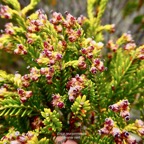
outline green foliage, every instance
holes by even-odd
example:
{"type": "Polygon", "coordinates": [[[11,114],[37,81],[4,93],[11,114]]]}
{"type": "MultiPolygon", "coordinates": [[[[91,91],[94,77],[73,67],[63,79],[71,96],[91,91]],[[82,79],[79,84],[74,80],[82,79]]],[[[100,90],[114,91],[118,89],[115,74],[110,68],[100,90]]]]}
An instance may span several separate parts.
{"type": "MultiPolygon", "coordinates": [[[[21,10],[18,1],[13,0],[3,1],[8,5],[0,7],[0,16],[11,21],[5,25],[5,30],[0,37],[0,49],[8,53],[21,56],[26,62],[28,71],[23,75],[16,73],[15,75],[0,71],[0,131],[1,143],[17,143],[40,144],[54,143],[61,132],[67,137],[76,133],[80,135],[78,142],[83,143],[125,143],[136,143],[135,138],[128,132],[131,132],[143,137],[144,125],[140,119],[135,121],[130,118],[130,109],[138,109],[141,113],[141,119],[144,118],[143,111],[144,67],[144,45],[136,46],[130,34],[126,33],[116,40],[105,41],[103,31],[114,32],[114,25],[101,25],[101,20],[108,1],[104,0],[99,1],[95,0],[88,0],[88,4],[87,9],[89,18],[81,17],[76,18],[67,12],[65,18],[61,13],[53,12],[50,21],[42,10],[38,10],[34,13],[28,15],[38,2],[37,0],[31,0],[30,4],[21,10]],[[97,15],[92,14],[96,4],[98,8],[97,15]]],[[[72,138],[76,141],[75,137],[72,138]]]]}
{"type": "Polygon", "coordinates": [[[57,130],[57,132],[61,131],[62,125],[61,121],[59,119],[59,113],[58,113],[54,110],[52,113],[50,109],[44,109],[44,112],[41,112],[41,115],[45,118],[43,122],[45,126],[42,131],[44,130],[45,134],[46,132],[47,134],[48,130],[56,132],[57,130]]]}
{"type": "Polygon", "coordinates": [[[101,31],[102,33],[102,30],[108,30],[112,29],[112,25],[106,25],[105,28],[102,26],[101,25],[101,19],[106,7],[108,0],[101,0],[99,5],[98,10],[96,17],[94,17],[93,10],[94,12],[94,7],[95,3],[98,3],[98,1],[94,0],[88,0],[88,4],[87,9],[88,16],[90,20],[88,21],[89,25],[87,32],[87,36],[89,37],[93,36],[96,41],[100,41],[104,39],[103,38],[101,31]]]}
{"type": "Polygon", "coordinates": [[[77,97],[75,101],[71,107],[71,109],[75,116],[79,116],[78,117],[81,121],[83,117],[86,117],[86,114],[89,109],[90,111],[90,104],[88,99],[86,102],[86,98],[85,94],[82,98],[79,96],[77,97]]]}

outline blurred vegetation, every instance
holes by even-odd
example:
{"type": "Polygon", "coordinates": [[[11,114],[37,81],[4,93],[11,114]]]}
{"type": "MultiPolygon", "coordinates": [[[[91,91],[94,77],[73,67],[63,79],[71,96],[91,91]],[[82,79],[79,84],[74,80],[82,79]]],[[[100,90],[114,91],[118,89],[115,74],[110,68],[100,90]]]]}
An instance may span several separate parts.
{"type": "MultiPolygon", "coordinates": [[[[108,24],[106,23],[112,24],[114,23],[116,27],[115,35],[115,39],[116,39],[123,33],[129,31],[133,36],[137,45],[141,45],[144,40],[144,0],[109,0],[105,14],[104,12],[102,23],[104,24],[108,24]]],[[[68,11],[73,15],[77,17],[77,16],[82,15],[86,16],[86,12],[87,0],[41,0],[39,4],[36,8],[37,9],[43,9],[46,13],[46,14],[50,15],[51,11],[55,11],[63,13],[66,11],[68,11]]],[[[15,71],[19,71],[22,75],[26,69],[25,70],[26,65],[23,61],[22,59],[17,56],[14,57],[10,54],[4,53],[0,49],[0,69],[6,70],[9,73],[15,73],[15,71]]],[[[96,16],[99,10],[98,6],[101,0],[95,0],[94,6],[95,8],[93,13],[96,16]]],[[[22,8],[29,4],[30,0],[19,0],[20,3],[22,8]]],[[[0,19],[0,25],[1,33],[3,32],[4,26],[6,22],[6,20],[2,19],[0,19]]],[[[105,35],[106,40],[113,38],[111,34],[107,33],[105,35]]]]}

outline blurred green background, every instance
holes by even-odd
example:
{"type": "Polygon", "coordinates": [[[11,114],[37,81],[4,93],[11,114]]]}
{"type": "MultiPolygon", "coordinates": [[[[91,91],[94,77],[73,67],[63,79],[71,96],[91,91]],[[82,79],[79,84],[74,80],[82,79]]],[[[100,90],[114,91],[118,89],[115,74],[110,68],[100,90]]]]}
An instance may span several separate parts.
{"type": "MultiPolygon", "coordinates": [[[[112,38],[115,39],[125,32],[130,32],[132,35],[137,45],[141,45],[144,41],[144,0],[109,0],[106,10],[103,16],[102,23],[103,24],[115,24],[116,26],[116,30],[115,34],[104,33],[106,42],[107,41],[112,38]]],[[[63,15],[65,11],[69,12],[73,15],[77,17],[81,15],[87,16],[87,0],[40,0],[39,4],[38,5],[35,9],[43,9],[47,14],[50,18],[50,13],[53,9],[53,11],[61,12],[63,15]]],[[[20,56],[18,56],[6,53],[4,51],[0,50],[0,69],[6,70],[9,73],[14,73],[17,71],[22,74],[26,73],[27,69],[25,68],[28,66],[23,60],[20,56]]],[[[94,15],[96,16],[99,8],[99,4],[100,0],[96,0],[94,7],[94,15]]],[[[21,7],[22,8],[28,5],[30,1],[31,0],[19,0],[21,7]]],[[[1,33],[3,32],[5,23],[9,22],[3,19],[0,19],[0,27],[1,33]]]]}

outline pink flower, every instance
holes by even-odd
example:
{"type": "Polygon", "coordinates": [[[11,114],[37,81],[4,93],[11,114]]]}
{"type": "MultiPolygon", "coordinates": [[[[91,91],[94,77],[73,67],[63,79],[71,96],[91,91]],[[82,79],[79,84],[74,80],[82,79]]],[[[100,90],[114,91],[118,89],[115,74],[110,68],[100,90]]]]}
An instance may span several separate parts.
{"type": "Polygon", "coordinates": [[[121,132],[119,128],[115,127],[114,126],[110,133],[115,137],[120,136],[121,132]]]}
{"type": "Polygon", "coordinates": [[[2,18],[11,19],[12,17],[11,13],[10,12],[10,8],[8,6],[0,5],[0,15],[2,18]]]}
{"type": "Polygon", "coordinates": [[[135,122],[135,126],[138,127],[143,127],[144,126],[144,122],[141,120],[136,120],[135,122]]]}
{"type": "Polygon", "coordinates": [[[144,127],[140,128],[137,130],[140,135],[144,136],[144,127]]]}
{"type": "Polygon", "coordinates": [[[129,135],[127,139],[125,140],[129,143],[127,144],[137,144],[135,137],[134,137],[130,135],[129,135]]]}
{"type": "Polygon", "coordinates": [[[52,101],[52,105],[57,107],[60,108],[64,108],[64,103],[61,99],[61,96],[59,94],[56,94],[52,95],[53,100],[52,101]]]}
{"type": "Polygon", "coordinates": [[[130,119],[130,115],[129,111],[125,110],[121,110],[120,115],[122,117],[126,119],[124,120],[129,120],[130,119]]]}
{"type": "Polygon", "coordinates": [[[99,130],[98,131],[100,135],[106,134],[105,135],[109,134],[110,131],[105,127],[104,127],[99,130]]]}

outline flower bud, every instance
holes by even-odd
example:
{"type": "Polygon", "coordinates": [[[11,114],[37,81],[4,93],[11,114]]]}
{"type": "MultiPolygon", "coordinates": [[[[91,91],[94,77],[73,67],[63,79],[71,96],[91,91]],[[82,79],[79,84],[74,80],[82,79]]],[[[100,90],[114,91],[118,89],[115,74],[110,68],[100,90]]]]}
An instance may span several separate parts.
{"type": "Polygon", "coordinates": [[[137,130],[140,135],[144,136],[144,127],[140,128],[137,130]]]}
{"type": "Polygon", "coordinates": [[[25,88],[26,87],[30,86],[30,83],[27,81],[23,81],[25,82],[22,82],[22,84],[25,88]]]}
{"type": "Polygon", "coordinates": [[[91,67],[90,70],[92,74],[96,74],[97,72],[97,68],[95,67],[91,67]]]}
{"type": "Polygon", "coordinates": [[[141,54],[137,57],[141,60],[144,60],[144,54],[141,54]]]}
{"type": "Polygon", "coordinates": [[[69,95],[69,98],[70,102],[74,102],[75,98],[75,97],[71,95],[70,97],[69,95]]]}
{"type": "MultiPolygon", "coordinates": [[[[28,139],[24,136],[20,135],[21,136],[18,136],[17,140],[21,143],[25,143],[27,140],[28,139]]],[[[17,143],[16,142],[16,144],[17,144],[17,143]]]]}
{"type": "Polygon", "coordinates": [[[134,137],[130,135],[129,135],[127,139],[125,140],[130,144],[137,144],[137,142],[135,138],[136,137],[134,137]]]}
{"type": "Polygon", "coordinates": [[[33,119],[32,124],[31,122],[31,126],[33,130],[36,129],[40,129],[41,126],[42,128],[43,124],[43,123],[41,119],[37,116],[36,115],[33,119]]]}
{"type": "Polygon", "coordinates": [[[53,67],[49,67],[49,71],[50,73],[54,73],[55,71],[53,67]]]}
{"type": "Polygon", "coordinates": [[[135,126],[138,127],[144,127],[144,122],[142,120],[138,120],[138,118],[135,122],[135,126]]]}
{"type": "Polygon", "coordinates": [[[92,59],[93,58],[93,54],[92,53],[88,53],[87,56],[88,59],[92,59]]]}
{"type": "Polygon", "coordinates": [[[94,61],[94,65],[97,66],[100,64],[100,60],[99,59],[95,59],[94,61]]]}
{"type": "Polygon", "coordinates": [[[23,89],[19,89],[17,90],[19,95],[23,96],[25,92],[23,89]]]}
{"type": "Polygon", "coordinates": [[[77,18],[77,23],[78,21],[79,25],[83,25],[83,24],[86,19],[86,16],[85,18],[82,14],[81,16],[77,18]]]}
{"type": "Polygon", "coordinates": [[[120,101],[119,105],[120,109],[125,110],[129,109],[128,108],[129,103],[128,100],[123,100],[121,101],[120,101]]]}
{"type": "Polygon", "coordinates": [[[43,75],[47,73],[47,69],[45,68],[41,68],[40,71],[41,74],[43,75]]]}
{"type": "Polygon", "coordinates": [[[47,41],[45,41],[43,42],[44,48],[48,48],[49,44],[47,41]]]}
{"type": "Polygon", "coordinates": [[[5,33],[12,35],[14,34],[13,25],[12,23],[7,23],[5,26],[5,33]]]}
{"type": "Polygon", "coordinates": [[[40,76],[40,70],[35,67],[33,67],[32,69],[31,67],[30,74],[30,79],[34,81],[37,81],[40,76]]]}
{"type": "Polygon", "coordinates": [[[86,69],[87,66],[85,62],[83,61],[79,61],[78,66],[80,69],[86,69]]]}
{"type": "Polygon", "coordinates": [[[66,15],[66,19],[67,21],[70,25],[74,25],[76,22],[76,18],[69,13],[67,11],[66,15]]]}
{"type": "Polygon", "coordinates": [[[104,124],[106,126],[108,126],[113,127],[114,125],[114,121],[110,118],[106,118],[104,124]]]}
{"type": "Polygon", "coordinates": [[[46,76],[47,80],[51,80],[52,78],[52,76],[48,74],[46,76]]]}
{"type": "Polygon", "coordinates": [[[76,33],[77,33],[78,36],[81,36],[82,33],[80,29],[78,29],[76,33]]]}
{"type": "Polygon", "coordinates": [[[115,24],[112,24],[111,27],[110,32],[113,33],[115,32],[115,24]]]}
{"type": "Polygon", "coordinates": [[[93,52],[94,48],[94,46],[91,46],[87,47],[87,48],[90,53],[93,52]]]}
{"type": "Polygon", "coordinates": [[[25,49],[23,48],[25,47],[21,44],[17,44],[17,48],[21,50],[25,49]]]}
{"type": "Polygon", "coordinates": [[[134,50],[136,48],[136,44],[134,43],[130,43],[126,44],[127,45],[123,48],[126,50],[134,50]]]}
{"type": "Polygon", "coordinates": [[[70,35],[68,38],[70,42],[75,42],[77,39],[77,37],[73,35],[70,35]]]}
{"type": "Polygon", "coordinates": [[[20,97],[20,99],[21,103],[25,103],[27,100],[27,98],[25,97],[20,97]]]}
{"type": "Polygon", "coordinates": [[[113,127],[112,132],[111,130],[111,134],[115,137],[120,137],[121,132],[119,128],[113,127]]]}
{"type": "Polygon", "coordinates": [[[104,135],[105,133],[105,135],[109,134],[109,130],[105,127],[104,127],[99,130],[98,131],[99,135],[104,135]]]}
{"type": "Polygon", "coordinates": [[[53,19],[54,17],[57,21],[57,22],[61,20],[62,20],[62,16],[61,13],[53,12],[52,17],[53,15],[53,19]]]}
{"type": "Polygon", "coordinates": [[[112,84],[111,88],[114,92],[115,89],[115,86],[113,85],[112,84]]]}
{"type": "Polygon", "coordinates": [[[131,42],[132,40],[132,38],[131,34],[125,33],[124,32],[123,37],[126,42],[131,42]]]}
{"type": "Polygon", "coordinates": [[[64,107],[64,103],[62,102],[60,102],[56,105],[60,108],[63,108],[64,107]]]}
{"type": "Polygon", "coordinates": [[[128,115],[123,118],[127,121],[131,120],[130,119],[130,115],[129,117],[128,115]]]}
{"type": "Polygon", "coordinates": [[[112,39],[111,41],[110,39],[107,44],[108,49],[109,48],[114,52],[116,52],[118,48],[118,45],[113,43],[112,39]]]}
{"type": "Polygon", "coordinates": [[[87,49],[86,48],[82,48],[81,50],[82,54],[87,54],[87,49]]]}
{"type": "Polygon", "coordinates": [[[54,27],[57,32],[60,33],[61,33],[63,29],[61,25],[55,25],[54,27]]]}
{"type": "Polygon", "coordinates": [[[29,98],[31,97],[33,93],[31,92],[33,91],[26,91],[25,94],[26,97],[29,98]]]}
{"type": "Polygon", "coordinates": [[[22,79],[27,80],[31,79],[30,78],[28,74],[24,74],[26,75],[22,76],[22,79]]]}
{"type": "Polygon", "coordinates": [[[0,5],[0,15],[2,18],[11,19],[12,17],[11,13],[10,12],[10,8],[8,6],[0,5]]]}
{"type": "Polygon", "coordinates": [[[54,65],[55,64],[55,60],[51,59],[49,62],[49,65],[54,65]]]}
{"type": "Polygon", "coordinates": [[[122,137],[127,138],[129,137],[129,133],[127,131],[123,131],[121,135],[122,137]]]}
{"type": "Polygon", "coordinates": [[[58,53],[56,55],[56,60],[61,60],[62,58],[62,54],[58,53]]]}

